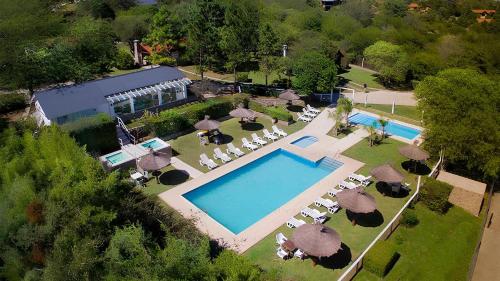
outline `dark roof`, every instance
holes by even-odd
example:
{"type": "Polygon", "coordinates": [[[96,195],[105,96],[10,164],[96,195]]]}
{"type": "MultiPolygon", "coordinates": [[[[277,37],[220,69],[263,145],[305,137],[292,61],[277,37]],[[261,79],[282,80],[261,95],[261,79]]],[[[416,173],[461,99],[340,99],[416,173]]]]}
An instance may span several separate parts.
{"type": "Polygon", "coordinates": [[[161,82],[181,79],[185,77],[177,68],[162,66],[159,67],[111,77],[95,80],[73,85],[60,87],[36,92],[34,97],[40,104],[47,118],[50,119],[85,110],[94,108],[107,103],[105,97],[114,94],[126,91],[157,84],[161,82]]]}
{"type": "Polygon", "coordinates": [[[157,4],[157,0],[139,0],[136,2],[140,5],[152,5],[157,4]]]}

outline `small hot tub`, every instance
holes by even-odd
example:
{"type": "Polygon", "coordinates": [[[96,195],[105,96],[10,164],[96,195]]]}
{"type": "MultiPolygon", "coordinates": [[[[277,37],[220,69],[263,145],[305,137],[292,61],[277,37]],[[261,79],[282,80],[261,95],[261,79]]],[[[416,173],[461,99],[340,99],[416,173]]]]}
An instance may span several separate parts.
{"type": "Polygon", "coordinates": [[[291,144],[298,146],[302,148],[305,148],[309,146],[318,141],[318,138],[317,138],[313,136],[304,136],[292,142],[291,144]]]}

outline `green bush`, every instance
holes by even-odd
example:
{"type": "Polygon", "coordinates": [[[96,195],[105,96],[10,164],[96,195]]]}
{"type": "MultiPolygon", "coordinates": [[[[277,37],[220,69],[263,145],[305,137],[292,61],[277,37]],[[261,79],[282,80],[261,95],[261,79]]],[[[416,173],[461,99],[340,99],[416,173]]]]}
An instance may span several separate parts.
{"type": "Polygon", "coordinates": [[[281,107],[268,107],[266,108],[265,109],[265,114],[266,114],[273,118],[287,122],[291,121],[293,120],[293,116],[285,109],[281,107]]]}
{"type": "Polygon", "coordinates": [[[401,255],[396,251],[395,246],[391,243],[387,241],[378,241],[374,247],[370,249],[365,258],[363,262],[363,267],[370,272],[382,278],[390,271],[401,255]]]}
{"type": "Polygon", "coordinates": [[[222,98],[212,99],[205,102],[193,104],[191,105],[179,108],[166,110],[159,113],[158,115],[145,113],[145,114],[142,118],[146,128],[149,132],[153,132],[156,136],[164,136],[185,130],[189,128],[199,121],[203,119],[205,115],[209,115],[211,119],[216,119],[227,116],[232,109],[232,99],[222,98]]]}
{"type": "Polygon", "coordinates": [[[248,105],[250,109],[257,112],[264,113],[265,111],[265,106],[257,102],[250,100],[248,105]]]}
{"type": "Polygon", "coordinates": [[[415,211],[410,209],[407,209],[403,212],[401,220],[401,224],[405,226],[410,227],[416,226],[419,222],[419,220],[417,216],[415,211]]]}
{"type": "Polygon", "coordinates": [[[245,108],[248,108],[249,106],[250,99],[250,95],[245,93],[237,93],[232,96],[233,101],[233,105],[235,108],[242,104],[245,108]]]}
{"type": "Polygon", "coordinates": [[[25,108],[27,104],[25,98],[23,94],[0,94],[0,114],[6,113],[17,110],[25,108]]]}
{"type": "Polygon", "coordinates": [[[121,70],[133,69],[135,67],[134,60],[129,50],[123,48],[119,48],[117,54],[115,58],[115,67],[121,70]]]}
{"type": "Polygon", "coordinates": [[[448,198],[452,190],[452,186],[446,183],[442,182],[430,178],[426,180],[426,181],[422,187],[419,195],[420,201],[424,204],[431,210],[440,213],[444,213],[448,210],[451,205],[448,201],[448,198]]]}
{"type": "Polygon", "coordinates": [[[110,152],[119,148],[119,144],[117,138],[115,124],[114,120],[109,115],[101,113],[94,116],[81,118],[73,122],[66,123],[60,127],[66,131],[76,140],[79,145],[86,145],[86,150],[92,153],[104,154],[110,152]]]}

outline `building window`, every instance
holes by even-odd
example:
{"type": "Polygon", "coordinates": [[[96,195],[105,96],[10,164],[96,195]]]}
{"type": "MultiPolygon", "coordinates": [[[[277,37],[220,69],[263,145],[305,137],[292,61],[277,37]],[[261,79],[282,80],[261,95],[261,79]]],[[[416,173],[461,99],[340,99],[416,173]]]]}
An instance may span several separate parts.
{"type": "Polygon", "coordinates": [[[119,115],[122,114],[124,114],[131,113],[131,109],[130,102],[127,98],[127,100],[113,103],[114,112],[119,115]]]}
{"type": "Polygon", "coordinates": [[[170,103],[176,101],[176,93],[175,88],[170,88],[162,90],[161,94],[162,96],[162,103],[165,104],[170,103]]]}
{"type": "Polygon", "coordinates": [[[158,96],[156,93],[151,93],[153,94],[148,94],[143,96],[137,97],[134,98],[134,107],[135,111],[138,111],[150,108],[159,105],[159,101],[158,96]]]}
{"type": "Polygon", "coordinates": [[[92,116],[97,114],[97,110],[95,109],[89,109],[85,110],[77,112],[62,116],[56,118],[56,122],[61,125],[62,124],[69,122],[72,122],[81,118],[86,117],[92,116]]]}

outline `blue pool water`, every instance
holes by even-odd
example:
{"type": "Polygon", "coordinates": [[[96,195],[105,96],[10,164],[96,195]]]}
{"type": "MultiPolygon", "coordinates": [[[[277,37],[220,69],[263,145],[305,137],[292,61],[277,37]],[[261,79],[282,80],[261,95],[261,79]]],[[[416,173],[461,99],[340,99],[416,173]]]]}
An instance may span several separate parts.
{"type": "Polygon", "coordinates": [[[145,148],[151,149],[155,149],[161,146],[162,144],[156,140],[154,139],[152,140],[144,143],[141,145],[145,148]]]}
{"type": "Polygon", "coordinates": [[[292,142],[291,144],[293,144],[302,148],[305,148],[318,141],[319,140],[315,137],[311,136],[304,136],[292,142]]]}
{"type": "MultiPolygon", "coordinates": [[[[421,132],[420,130],[416,129],[396,123],[389,121],[387,126],[384,128],[387,134],[399,136],[411,140],[418,136],[421,132]]],[[[378,119],[372,116],[360,113],[355,114],[350,116],[349,121],[356,124],[360,124],[375,127],[376,129],[380,129],[380,125],[377,121],[378,119]]]]}
{"type": "Polygon", "coordinates": [[[106,158],[110,163],[115,164],[120,162],[124,160],[125,160],[125,154],[123,152],[119,152],[117,153],[106,157],[106,158]]]}
{"type": "Polygon", "coordinates": [[[184,194],[184,197],[236,235],[269,214],[344,164],[333,159],[325,158],[318,162],[313,162],[284,150],[278,149],[250,163],[196,189],[184,194]]]}

